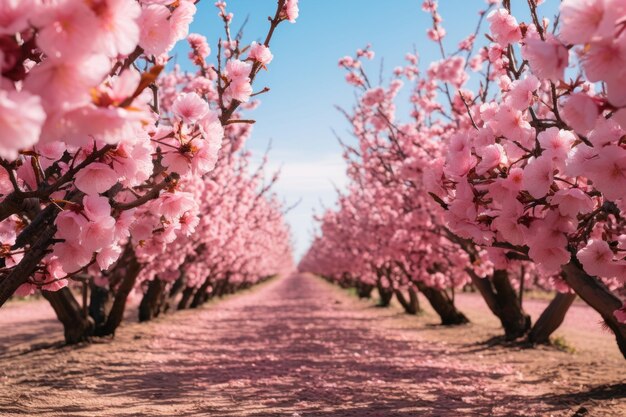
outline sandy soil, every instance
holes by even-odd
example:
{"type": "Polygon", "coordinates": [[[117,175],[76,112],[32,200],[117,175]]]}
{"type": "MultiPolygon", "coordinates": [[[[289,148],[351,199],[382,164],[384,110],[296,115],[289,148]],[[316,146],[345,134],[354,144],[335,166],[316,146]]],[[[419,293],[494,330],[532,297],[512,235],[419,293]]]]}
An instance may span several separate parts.
{"type": "MultiPolygon", "coordinates": [[[[569,353],[550,348],[525,349],[518,347],[491,346],[487,341],[500,333],[496,321],[488,316],[482,303],[473,295],[459,295],[458,304],[475,323],[459,328],[441,328],[431,312],[417,318],[403,315],[398,308],[380,309],[310,275],[298,275],[271,281],[252,290],[209,305],[197,311],[184,311],[147,324],[130,323],[119,330],[116,339],[76,348],[65,347],[41,348],[40,343],[60,340],[60,329],[44,302],[15,302],[0,310],[0,416],[303,416],[440,416],[553,416],[626,417],[626,386],[623,382],[625,365],[610,335],[597,326],[598,318],[585,306],[576,304],[560,333],[576,351],[569,353]]],[[[529,300],[525,307],[536,315],[545,302],[529,300]]]]}

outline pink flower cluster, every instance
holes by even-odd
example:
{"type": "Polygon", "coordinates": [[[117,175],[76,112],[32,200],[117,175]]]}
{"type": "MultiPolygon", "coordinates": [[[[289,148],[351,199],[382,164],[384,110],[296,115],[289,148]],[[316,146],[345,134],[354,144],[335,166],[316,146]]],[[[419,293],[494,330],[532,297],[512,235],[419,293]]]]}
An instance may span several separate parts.
{"type": "Polygon", "coordinates": [[[626,340],[623,309],[615,311],[626,299],[626,114],[626,91],[623,87],[626,5],[622,0],[595,1],[565,0],[561,4],[560,30],[553,31],[548,20],[540,17],[534,3],[529,2],[530,22],[520,22],[504,6],[485,14],[489,25],[488,43],[480,46],[470,34],[454,54],[446,54],[436,1],[424,1],[423,9],[434,19],[428,36],[439,43],[443,59],[428,65],[425,74],[417,68],[418,58],[409,57],[405,66],[396,68],[389,88],[370,85],[358,58],[342,57],[339,65],[348,71],[347,81],[361,92],[350,119],[359,146],[346,146],[344,154],[352,184],[337,208],[320,216],[321,230],[300,266],[340,282],[389,285],[396,288],[421,282],[433,288],[455,288],[476,275],[486,277],[505,272],[517,285],[576,292],[605,318],[606,323],[618,336],[618,340],[626,340]],[[412,82],[412,118],[406,123],[396,122],[394,101],[402,78],[412,82]],[[603,287],[603,302],[589,295],[603,287]],[[568,79],[573,66],[581,75],[568,79]],[[473,77],[481,78],[475,83],[467,82],[473,77]]]}
{"type": "MultiPolygon", "coordinates": [[[[256,70],[273,60],[268,46],[252,44],[247,63],[237,43],[218,57],[218,65],[206,62],[211,52],[205,36],[188,32],[197,8],[194,1],[63,0],[51,2],[31,0],[3,2],[0,11],[2,39],[0,46],[0,198],[1,306],[11,294],[28,295],[39,289],[58,290],[75,278],[103,286],[113,293],[133,258],[140,264],[141,279],[134,284],[138,287],[159,272],[171,277],[206,247],[212,257],[197,257],[194,278],[201,286],[209,268],[224,267],[233,278],[251,282],[291,267],[290,235],[274,197],[259,194],[261,170],[252,176],[246,168],[249,155],[237,153],[251,133],[249,121],[241,122],[243,110],[251,110],[259,103],[249,102],[256,70]],[[177,67],[162,75],[174,44],[186,38],[191,48],[189,56],[198,72],[182,73],[177,67]],[[177,251],[178,256],[162,257],[177,251]]],[[[271,30],[282,21],[283,11],[291,21],[297,17],[297,2],[289,1],[285,9],[277,7],[271,30]]],[[[226,4],[217,2],[226,19],[226,32],[233,15],[225,12],[226,4]]]]}

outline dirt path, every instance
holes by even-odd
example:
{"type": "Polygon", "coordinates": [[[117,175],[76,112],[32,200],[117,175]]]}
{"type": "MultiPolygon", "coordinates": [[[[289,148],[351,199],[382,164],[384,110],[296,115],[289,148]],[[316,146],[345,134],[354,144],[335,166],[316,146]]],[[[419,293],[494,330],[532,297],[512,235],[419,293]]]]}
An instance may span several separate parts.
{"type": "MultiPolygon", "coordinates": [[[[572,416],[605,417],[626,415],[626,386],[622,384],[625,365],[607,335],[585,332],[600,347],[571,354],[548,348],[532,350],[486,346],[483,342],[499,331],[487,321],[459,329],[444,329],[432,325],[436,320],[429,313],[419,318],[405,316],[396,309],[377,309],[312,276],[299,275],[267,283],[249,292],[220,301],[198,311],[181,312],[149,324],[130,324],[122,328],[114,342],[103,342],[81,348],[43,349],[20,355],[20,346],[7,346],[0,353],[0,416],[26,415],[39,416],[373,416],[572,416]]],[[[0,325],[8,330],[6,318],[0,325]]]]}

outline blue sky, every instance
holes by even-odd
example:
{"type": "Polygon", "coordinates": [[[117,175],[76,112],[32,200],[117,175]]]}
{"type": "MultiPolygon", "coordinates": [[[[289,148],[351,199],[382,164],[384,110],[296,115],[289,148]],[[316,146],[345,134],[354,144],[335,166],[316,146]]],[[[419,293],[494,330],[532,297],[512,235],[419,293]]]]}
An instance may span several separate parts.
{"type": "MultiPolygon", "coordinates": [[[[271,49],[275,57],[267,72],[262,73],[255,82],[255,92],[267,85],[272,90],[261,97],[262,105],[249,116],[257,120],[252,137],[246,145],[260,155],[272,139],[271,168],[282,168],[282,178],[276,189],[289,206],[300,199],[300,204],[288,214],[295,240],[297,257],[306,250],[314,229],[313,210],[320,211],[322,205],[331,206],[335,200],[335,186],[342,188],[346,181],[339,146],[333,133],[333,129],[346,141],[350,141],[349,126],[334,105],[349,109],[354,102],[354,91],[344,81],[344,73],[337,65],[338,59],[369,43],[377,54],[368,72],[378,79],[380,60],[384,60],[384,74],[388,77],[394,67],[404,63],[405,52],[417,50],[423,64],[440,59],[436,44],[426,39],[425,32],[431,25],[430,17],[421,10],[421,0],[300,0],[300,16],[296,24],[284,23],[279,26],[271,43],[271,49]]],[[[458,41],[474,31],[479,11],[485,7],[485,0],[440,0],[440,10],[448,33],[445,42],[448,50],[454,50],[458,41]]],[[[230,0],[227,9],[235,14],[233,27],[236,31],[248,15],[249,19],[244,32],[244,43],[264,39],[268,26],[267,17],[274,12],[276,0],[230,0]]],[[[203,0],[198,5],[198,12],[190,30],[207,36],[214,55],[218,38],[224,33],[212,0],[203,0]]],[[[544,16],[552,18],[558,6],[558,0],[548,0],[542,7],[544,16]]],[[[186,63],[186,48],[183,44],[175,50],[183,67],[191,69],[186,63]]],[[[513,12],[525,10],[526,0],[513,0],[513,12]]]]}

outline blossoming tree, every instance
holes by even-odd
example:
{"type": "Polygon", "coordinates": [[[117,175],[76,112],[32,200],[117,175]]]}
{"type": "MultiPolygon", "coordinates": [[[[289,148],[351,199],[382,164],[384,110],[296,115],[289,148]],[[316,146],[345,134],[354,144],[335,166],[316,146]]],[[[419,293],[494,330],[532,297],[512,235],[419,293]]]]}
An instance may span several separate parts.
{"type": "MultiPolygon", "coordinates": [[[[83,282],[83,309],[90,284],[107,288],[114,301],[99,329],[100,334],[112,334],[120,323],[129,292],[142,281],[136,279],[156,257],[174,248],[177,241],[190,238],[212,223],[206,205],[211,203],[210,175],[220,159],[238,159],[232,154],[242,147],[247,129],[237,126],[253,122],[241,118],[240,109],[254,107],[252,82],[272,59],[269,44],[278,25],[285,21],[294,22],[298,14],[297,0],[278,0],[264,43],[247,46],[230,36],[231,15],[222,1],[215,3],[226,31],[215,64],[206,62],[211,50],[203,36],[187,33],[197,8],[194,1],[65,0],[50,2],[28,0],[3,2],[0,17],[2,24],[0,99],[0,227],[2,258],[0,268],[0,307],[13,295],[27,295],[42,289],[65,325],[67,342],[81,341],[93,333],[94,321],[81,309],[67,286],[70,281],[83,282]],[[198,68],[198,73],[159,77],[176,42],[187,38],[191,46],[190,57],[198,68]]],[[[261,204],[276,217],[281,210],[268,199],[261,204]]],[[[225,176],[234,163],[225,163],[220,171],[225,176]]]]}
{"type": "Polygon", "coordinates": [[[473,33],[460,42],[455,52],[447,54],[444,42],[446,34],[435,1],[426,0],[422,6],[434,22],[427,35],[441,50],[441,60],[430,64],[422,75],[417,53],[407,55],[408,64],[395,70],[395,77],[415,82],[410,98],[411,121],[403,125],[395,120],[395,104],[386,89],[372,87],[358,57],[372,55],[368,50],[361,51],[357,58],[345,57],[339,64],[348,69],[347,81],[363,91],[356,114],[363,119],[350,122],[373,126],[370,131],[383,133],[384,140],[361,141],[359,152],[373,152],[383,157],[394,154],[405,163],[380,165],[403,181],[418,186],[416,192],[429,194],[441,212],[443,221],[411,236],[418,241],[436,229],[467,252],[472,280],[509,334],[507,320],[514,319],[510,335],[518,338],[530,330],[530,340],[544,340],[557,327],[576,294],[600,313],[608,327],[614,332],[620,349],[626,354],[626,317],[624,305],[624,281],[626,277],[625,236],[626,145],[624,138],[625,93],[619,81],[623,71],[625,2],[617,0],[599,2],[571,0],[562,1],[560,18],[553,22],[539,16],[537,1],[528,1],[528,22],[519,23],[511,10],[511,1],[490,1],[473,33]],[[530,323],[517,300],[515,286],[520,294],[525,283],[559,290],[559,294],[531,331],[530,323]],[[480,46],[481,23],[485,17],[489,25],[488,42],[480,46]],[[370,110],[362,112],[364,101],[370,110]],[[487,281],[473,275],[490,277],[487,281]]]}

